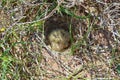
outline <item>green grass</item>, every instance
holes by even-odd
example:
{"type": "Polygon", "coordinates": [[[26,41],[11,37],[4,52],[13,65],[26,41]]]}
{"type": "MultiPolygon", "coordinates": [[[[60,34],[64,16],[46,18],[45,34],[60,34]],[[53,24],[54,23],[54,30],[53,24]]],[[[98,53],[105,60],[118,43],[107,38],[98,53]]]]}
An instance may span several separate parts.
{"type": "MultiPolygon", "coordinates": [[[[120,61],[119,50],[117,52],[117,47],[112,48],[112,50],[106,52],[106,56],[105,54],[94,53],[96,52],[91,48],[96,45],[97,47],[98,43],[96,44],[90,45],[89,36],[90,34],[94,35],[98,35],[93,32],[98,32],[101,30],[100,26],[95,27],[98,20],[98,22],[100,21],[96,18],[91,18],[93,17],[89,12],[87,16],[83,15],[76,15],[77,6],[71,9],[72,8],[66,8],[62,3],[59,7],[56,0],[54,0],[52,4],[47,2],[47,0],[44,0],[42,4],[37,7],[37,11],[34,13],[35,17],[28,16],[32,19],[25,22],[24,18],[23,20],[11,27],[7,26],[2,26],[5,27],[4,31],[1,27],[0,29],[0,80],[28,80],[47,79],[67,80],[71,80],[71,79],[75,80],[79,79],[84,80],[91,80],[90,77],[92,78],[96,78],[99,74],[104,75],[105,71],[102,72],[104,73],[99,73],[98,69],[99,70],[98,62],[103,62],[99,64],[100,65],[104,65],[108,68],[109,68],[105,75],[105,78],[111,78],[111,71],[116,74],[114,78],[116,79],[114,80],[118,80],[120,75],[120,64],[119,66],[120,61]],[[43,43],[44,41],[44,36],[43,38],[44,32],[44,28],[45,20],[39,20],[47,15],[55,9],[56,10],[56,14],[69,17],[68,21],[70,21],[69,26],[69,31],[71,43],[71,48],[70,46],[71,51],[69,57],[64,56],[64,58],[63,58],[60,53],[60,57],[53,59],[54,58],[50,56],[46,56],[47,51],[44,50],[45,46],[43,43]],[[84,22],[84,26],[77,28],[77,31],[82,28],[86,31],[80,31],[84,34],[80,34],[79,32],[76,32],[76,35],[74,34],[73,33],[77,26],[73,26],[72,21],[73,23],[75,19],[77,21],[82,24],[84,22]],[[51,68],[54,66],[50,66],[53,64],[55,67],[54,62],[58,64],[57,65],[65,71],[55,70],[53,69],[57,67],[51,68]],[[77,35],[82,35],[82,38],[78,37],[77,36],[76,41],[73,37],[77,35]],[[72,56],[73,57],[77,56],[76,58],[79,60],[73,60],[75,59],[70,57],[72,56]],[[66,60],[62,62],[62,58],[66,60]],[[71,65],[74,66],[74,68],[71,68],[71,65]],[[48,9],[45,9],[47,5],[48,9]],[[78,67],[76,66],[81,66],[82,64],[82,67],[78,67]],[[70,69],[72,71],[69,71],[69,67],[70,69]],[[27,22],[31,21],[28,24],[27,22]],[[94,21],[96,22],[92,22],[92,20],[94,21]],[[51,61],[51,63],[48,62],[51,61]],[[42,42],[40,41],[43,40],[42,42]],[[69,64],[66,63],[68,62],[69,64]],[[64,74],[61,73],[63,72],[64,74]]],[[[21,3],[25,0],[17,0],[19,1],[11,0],[2,0],[1,6],[2,4],[3,9],[8,10],[12,8],[12,4],[21,5],[23,5],[21,3]]],[[[32,14],[36,8],[35,6],[30,9],[27,14],[32,14]]],[[[11,17],[15,15],[13,11],[10,15],[11,17]]],[[[114,42],[110,44],[119,44],[116,42],[114,42]]],[[[52,51],[48,52],[51,53],[55,53],[52,51]]],[[[101,71],[103,70],[100,67],[101,71]]],[[[90,42],[94,42],[94,39],[93,41],[90,42]]]]}

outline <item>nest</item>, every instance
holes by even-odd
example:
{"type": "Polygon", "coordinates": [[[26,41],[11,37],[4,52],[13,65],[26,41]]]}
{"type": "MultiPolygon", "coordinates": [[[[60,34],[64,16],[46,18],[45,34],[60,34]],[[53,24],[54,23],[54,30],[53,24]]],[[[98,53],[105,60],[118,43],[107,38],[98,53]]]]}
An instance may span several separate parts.
{"type": "MultiPolygon", "coordinates": [[[[45,40],[46,44],[51,44],[49,37],[51,34],[52,33],[56,31],[62,31],[63,32],[64,30],[64,33],[60,35],[63,36],[64,36],[65,31],[68,35],[65,36],[70,38],[69,35],[70,37],[69,30],[69,19],[68,21],[69,17],[67,16],[61,16],[56,14],[54,15],[48,19],[46,20],[44,30],[45,28],[44,36],[45,34],[45,40]]],[[[66,40],[69,41],[71,40],[66,40]]]]}

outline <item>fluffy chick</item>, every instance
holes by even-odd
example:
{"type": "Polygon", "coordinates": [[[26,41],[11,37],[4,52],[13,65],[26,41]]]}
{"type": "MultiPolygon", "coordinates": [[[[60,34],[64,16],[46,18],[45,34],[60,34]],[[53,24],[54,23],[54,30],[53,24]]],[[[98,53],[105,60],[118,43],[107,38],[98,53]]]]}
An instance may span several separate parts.
{"type": "Polygon", "coordinates": [[[49,35],[48,38],[50,42],[51,48],[56,51],[62,51],[69,47],[70,43],[70,37],[69,32],[68,32],[63,29],[55,29],[57,30],[53,30],[49,35]]]}

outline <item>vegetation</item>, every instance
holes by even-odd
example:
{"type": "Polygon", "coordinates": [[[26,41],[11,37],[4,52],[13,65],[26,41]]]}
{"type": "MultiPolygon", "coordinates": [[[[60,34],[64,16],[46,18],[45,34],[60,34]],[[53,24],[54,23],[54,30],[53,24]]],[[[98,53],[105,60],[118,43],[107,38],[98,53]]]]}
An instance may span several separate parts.
{"type": "Polygon", "coordinates": [[[120,4],[119,0],[114,1],[110,0],[1,0],[0,3],[0,80],[97,80],[101,79],[108,80],[119,80],[120,78],[120,21],[120,4]],[[49,21],[55,21],[57,22],[56,26],[60,25],[67,26],[67,30],[69,31],[71,44],[69,48],[62,52],[58,52],[51,50],[49,43],[46,42],[46,25],[51,27],[54,22],[49,21]]]}

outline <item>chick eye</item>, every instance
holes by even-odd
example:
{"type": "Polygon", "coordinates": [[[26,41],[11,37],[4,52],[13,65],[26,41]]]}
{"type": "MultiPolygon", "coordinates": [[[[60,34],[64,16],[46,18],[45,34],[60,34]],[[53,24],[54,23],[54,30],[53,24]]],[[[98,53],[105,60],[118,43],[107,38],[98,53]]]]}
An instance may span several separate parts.
{"type": "Polygon", "coordinates": [[[57,43],[58,44],[60,44],[59,40],[57,43]]]}

